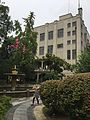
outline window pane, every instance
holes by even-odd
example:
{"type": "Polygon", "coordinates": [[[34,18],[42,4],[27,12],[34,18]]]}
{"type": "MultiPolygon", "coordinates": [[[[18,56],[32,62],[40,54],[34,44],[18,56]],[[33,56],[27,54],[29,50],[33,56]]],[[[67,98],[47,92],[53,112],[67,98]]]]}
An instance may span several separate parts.
{"type": "Polygon", "coordinates": [[[70,60],[71,58],[71,51],[69,50],[67,50],[67,59],[70,60]]]}
{"type": "Polygon", "coordinates": [[[68,23],[67,26],[67,28],[71,27],[71,23],[68,23]]]}
{"type": "Polygon", "coordinates": [[[57,48],[63,48],[63,44],[57,44],[57,48]]]}
{"type": "Polygon", "coordinates": [[[44,55],[44,46],[40,47],[39,48],[39,55],[44,55]]]}
{"type": "Polygon", "coordinates": [[[76,35],[76,31],[74,31],[76,30],[72,31],[72,35],[76,35]]]}
{"type": "Polygon", "coordinates": [[[72,50],[72,59],[76,59],[76,50],[74,50],[76,49],[72,50]]]}
{"type": "Polygon", "coordinates": [[[51,32],[48,32],[48,38],[49,40],[53,39],[53,31],[49,31],[51,32]]]}
{"type": "Polygon", "coordinates": [[[72,22],[72,27],[76,26],[76,21],[74,22],[72,22]]]}
{"type": "Polygon", "coordinates": [[[71,43],[71,41],[69,39],[67,42],[67,45],[70,45],[71,43]]]}
{"type": "Polygon", "coordinates": [[[44,41],[45,39],[45,33],[41,33],[40,36],[40,41],[44,41]]]}
{"type": "Polygon", "coordinates": [[[72,44],[76,44],[76,40],[72,40],[72,44]]]}
{"type": "Polygon", "coordinates": [[[68,33],[67,31],[67,36],[71,36],[71,31],[69,31],[68,33]]]}
{"type": "Polygon", "coordinates": [[[63,37],[64,37],[64,29],[62,28],[63,29],[58,29],[58,32],[57,36],[58,38],[63,37]]]}
{"type": "Polygon", "coordinates": [[[49,45],[48,48],[48,53],[51,54],[53,53],[53,45],[49,45]]]}

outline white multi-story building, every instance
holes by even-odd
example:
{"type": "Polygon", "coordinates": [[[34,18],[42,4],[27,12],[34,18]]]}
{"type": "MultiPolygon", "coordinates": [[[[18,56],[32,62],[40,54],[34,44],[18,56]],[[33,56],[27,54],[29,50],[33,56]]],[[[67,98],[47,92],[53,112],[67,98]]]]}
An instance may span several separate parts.
{"type": "Polygon", "coordinates": [[[59,17],[59,20],[55,20],[54,22],[50,23],[46,23],[46,24],[41,26],[35,27],[35,31],[38,32],[37,40],[38,46],[37,51],[37,55],[40,59],[48,53],[53,54],[58,57],[65,60],[66,61],[71,64],[75,64],[78,59],[78,57],[81,53],[82,52],[86,49],[87,45],[90,41],[90,37],[88,31],[87,32],[87,27],[85,25],[82,16],[83,18],[82,12],[82,8],[79,8],[78,10],[78,14],[77,14],[74,16],[70,13],[59,17]]]}

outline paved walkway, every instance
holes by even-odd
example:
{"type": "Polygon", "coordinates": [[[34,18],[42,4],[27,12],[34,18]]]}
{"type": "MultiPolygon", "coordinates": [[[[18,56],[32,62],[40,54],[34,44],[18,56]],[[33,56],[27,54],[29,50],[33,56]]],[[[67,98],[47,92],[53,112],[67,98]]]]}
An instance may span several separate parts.
{"type": "Polygon", "coordinates": [[[8,112],[6,116],[6,120],[36,120],[35,116],[34,115],[34,110],[33,112],[35,105],[33,106],[31,106],[32,102],[32,98],[21,98],[23,99],[19,99],[12,101],[13,106],[8,112]]]}

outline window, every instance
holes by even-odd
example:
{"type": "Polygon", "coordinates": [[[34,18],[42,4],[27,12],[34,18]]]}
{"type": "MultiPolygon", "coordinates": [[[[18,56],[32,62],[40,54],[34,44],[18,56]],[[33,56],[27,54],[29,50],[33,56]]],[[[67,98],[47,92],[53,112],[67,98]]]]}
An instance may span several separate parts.
{"type": "Polygon", "coordinates": [[[39,55],[44,55],[44,46],[40,47],[39,48],[39,55]]]}
{"type": "Polygon", "coordinates": [[[49,45],[48,48],[48,53],[51,54],[53,53],[53,45],[49,45]]]}
{"type": "Polygon", "coordinates": [[[81,46],[83,46],[83,41],[81,41],[81,46]]]}
{"type": "Polygon", "coordinates": [[[77,21],[73,22],[72,23],[72,27],[74,27],[75,26],[76,28],[76,22],[77,21]]]}
{"type": "Polygon", "coordinates": [[[71,23],[68,23],[67,26],[67,28],[71,27],[71,23]]]}
{"type": "Polygon", "coordinates": [[[57,37],[59,38],[64,37],[64,29],[62,28],[63,29],[58,29],[58,32],[57,37]]]}
{"type": "Polygon", "coordinates": [[[81,29],[83,29],[83,25],[81,23],[81,29]]]}
{"type": "Polygon", "coordinates": [[[41,33],[40,36],[40,41],[44,41],[45,39],[45,33],[41,33]]]}
{"type": "Polygon", "coordinates": [[[76,49],[75,49],[73,50],[72,51],[72,59],[76,59],[76,49]]]}
{"type": "Polygon", "coordinates": [[[86,42],[87,38],[87,33],[84,33],[84,39],[86,42]]]}
{"type": "Polygon", "coordinates": [[[72,32],[72,35],[76,35],[76,31],[74,29],[72,32]]]}
{"type": "Polygon", "coordinates": [[[71,58],[71,51],[69,50],[67,50],[67,59],[70,60],[71,58]]]}
{"type": "Polygon", "coordinates": [[[61,44],[57,44],[57,48],[63,48],[63,43],[61,44]]]}
{"type": "Polygon", "coordinates": [[[71,31],[69,31],[68,33],[67,31],[67,36],[71,36],[71,31]]]}
{"type": "Polygon", "coordinates": [[[48,32],[48,38],[49,40],[53,39],[53,31],[49,31],[51,32],[48,32]]]}
{"type": "Polygon", "coordinates": [[[81,38],[83,38],[83,33],[81,31],[81,38]]]}
{"type": "Polygon", "coordinates": [[[72,44],[76,44],[76,40],[72,40],[72,44]]]}
{"type": "Polygon", "coordinates": [[[67,42],[67,45],[70,45],[71,43],[71,41],[69,39],[67,42]]]}

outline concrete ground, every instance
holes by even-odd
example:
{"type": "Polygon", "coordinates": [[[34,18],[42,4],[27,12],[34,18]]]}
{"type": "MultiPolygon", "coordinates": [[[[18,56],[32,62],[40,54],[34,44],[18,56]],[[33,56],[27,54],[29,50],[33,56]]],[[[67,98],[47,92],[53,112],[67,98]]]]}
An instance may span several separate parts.
{"type": "Polygon", "coordinates": [[[30,98],[25,98],[13,99],[11,102],[13,106],[8,112],[6,116],[6,120],[46,120],[45,116],[42,114],[42,108],[43,106],[41,100],[40,101],[40,105],[37,105],[36,101],[35,100],[35,105],[33,106],[31,106],[32,102],[32,97],[30,98]]]}

